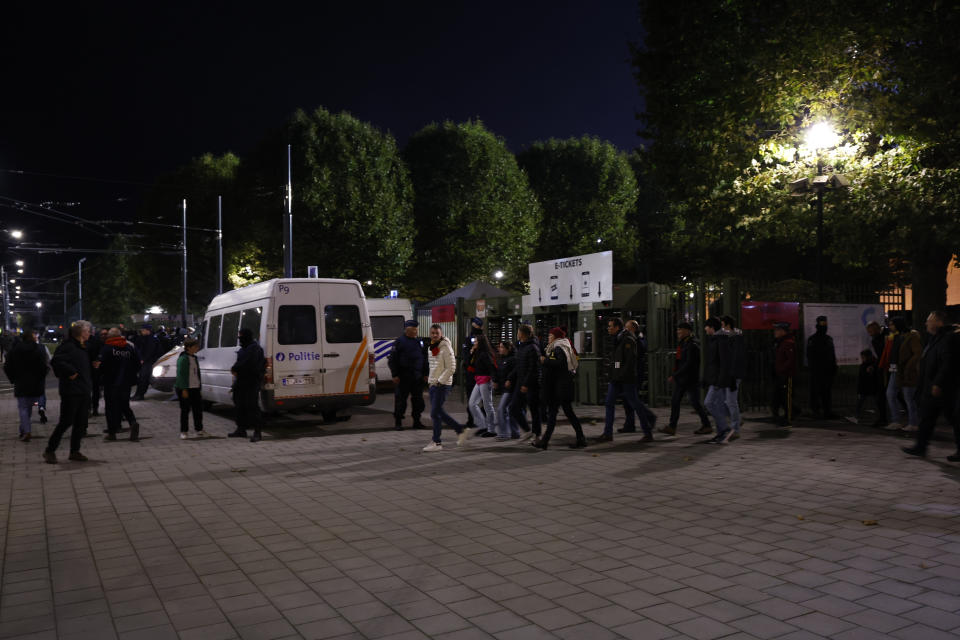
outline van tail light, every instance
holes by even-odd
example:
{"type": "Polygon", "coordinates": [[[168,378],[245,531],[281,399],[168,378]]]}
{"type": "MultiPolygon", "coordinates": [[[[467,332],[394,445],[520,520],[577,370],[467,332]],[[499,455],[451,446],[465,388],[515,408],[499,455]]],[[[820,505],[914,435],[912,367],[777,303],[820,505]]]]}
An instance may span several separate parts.
{"type": "Polygon", "coordinates": [[[265,357],[266,364],[264,376],[264,382],[267,384],[272,384],[274,381],[273,374],[272,357],[265,357]]]}
{"type": "Polygon", "coordinates": [[[369,377],[371,380],[376,378],[375,359],[375,355],[371,352],[368,356],[369,367],[369,377]]]}

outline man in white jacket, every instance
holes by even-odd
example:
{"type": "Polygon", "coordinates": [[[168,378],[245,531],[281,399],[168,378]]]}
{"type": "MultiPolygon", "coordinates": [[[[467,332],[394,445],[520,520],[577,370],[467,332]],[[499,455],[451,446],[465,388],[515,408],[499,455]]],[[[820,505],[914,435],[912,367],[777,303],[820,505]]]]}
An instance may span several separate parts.
{"type": "Polygon", "coordinates": [[[465,429],[444,410],[443,406],[452,388],[453,377],[456,367],[455,356],[451,342],[442,334],[442,327],[438,324],[433,324],[430,329],[430,342],[427,350],[429,369],[428,380],[431,409],[431,416],[433,427],[433,437],[431,442],[422,449],[426,452],[442,450],[441,437],[441,429],[444,422],[455,430],[458,435],[458,446],[469,436],[471,430],[465,429]]]}

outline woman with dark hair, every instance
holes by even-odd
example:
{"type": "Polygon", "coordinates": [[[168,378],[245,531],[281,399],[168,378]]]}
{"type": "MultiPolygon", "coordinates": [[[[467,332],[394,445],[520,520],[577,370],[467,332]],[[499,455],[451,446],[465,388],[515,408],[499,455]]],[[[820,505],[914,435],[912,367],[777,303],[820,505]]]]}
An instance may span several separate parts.
{"type": "Polygon", "coordinates": [[[515,357],[513,344],[505,341],[500,343],[498,348],[499,354],[497,361],[497,368],[494,378],[494,389],[500,391],[501,395],[497,408],[498,429],[496,441],[501,442],[513,439],[519,439],[520,435],[519,429],[509,413],[509,408],[513,395],[516,381],[515,370],[515,357]]]}
{"type": "Polygon", "coordinates": [[[470,353],[470,360],[467,369],[468,373],[474,377],[475,383],[468,402],[468,408],[478,428],[476,435],[495,434],[497,426],[497,419],[492,400],[492,379],[497,369],[494,352],[486,335],[481,333],[472,347],[470,353]]]}
{"type": "Polygon", "coordinates": [[[571,344],[563,330],[558,326],[549,331],[548,343],[541,358],[543,375],[542,390],[542,397],[547,408],[546,429],[542,437],[531,443],[534,447],[545,450],[554,431],[558,410],[562,407],[564,413],[569,420],[576,434],[576,442],[569,447],[574,449],[586,447],[587,443],[580,422],[571,405],[574,393],[573,376],[577,367],[577,360],[571,344]]]}

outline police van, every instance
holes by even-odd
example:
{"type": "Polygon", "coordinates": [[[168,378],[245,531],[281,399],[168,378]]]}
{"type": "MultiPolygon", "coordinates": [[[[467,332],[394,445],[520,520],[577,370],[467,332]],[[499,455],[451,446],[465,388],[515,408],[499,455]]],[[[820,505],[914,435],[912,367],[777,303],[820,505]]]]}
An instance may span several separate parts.
{"type": "Polygon", "coordinates": [[[373,337],[363,291],[358,281],[311,278],[284,278],[262,282],[216,296],[207,308],[201,328],[201,348],[197,354],[202,375],[203,395],[206,401],[231,403],[232,367],[236,360],[239,329],[250,329],[263,349],[267,364],[260,405],[267,412],[312,407],[320,410],[326,420],[333,419],[337,410],[352,406],[373,404],[376,394],[373,337]]]}
{"type": "Polygon", "coordinates": [[[394,341],[400,336],[404,334],[404,322],[413,318],[410,299],[396,298],[372,299],[366,299],[367,309],[371,320],[376,368],[377,384],[392,384],[392,378],[388,364],[388,358],[394,341]]]}

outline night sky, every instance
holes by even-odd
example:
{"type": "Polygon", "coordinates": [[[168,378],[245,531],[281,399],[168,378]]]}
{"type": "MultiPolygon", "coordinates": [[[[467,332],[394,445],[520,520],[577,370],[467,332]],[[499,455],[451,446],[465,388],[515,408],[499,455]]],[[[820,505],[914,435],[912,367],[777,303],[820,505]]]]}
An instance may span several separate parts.
{"type": "MultiPolygon", "coordinates": [[[[402,146],[415,131],[433,121],[479,118],[516,152],[535,140],[592,134],[629,151],[637,145],[635,116],[642,106],[630,71],[628,43],[640,37],[635,1],[610,2],[352,3],[350,7],[259,2],[255,9],[238,9],[234,3],[78,3],[66,8],[44,3],[19,3],[5,7],[0,29],[4,95],[0,107],[0,196],[34,202],[81,203],[54,207],[87,219],[135,219],[143,185],[204,152],[243,154],[298,107],[344,110],[394,134],[402,146]]],[[[103,245],[104,237],[0,207],[1,228],[24,228],[30,239],[84,246],[103,245]]],[[[27,256],[35,276],[64,273],[79,255],[63,258],[27,256]]]]}

